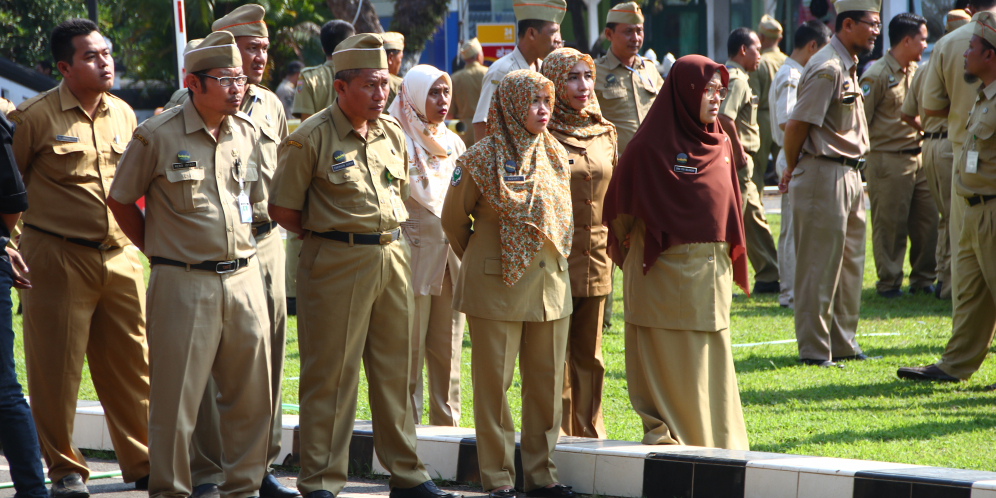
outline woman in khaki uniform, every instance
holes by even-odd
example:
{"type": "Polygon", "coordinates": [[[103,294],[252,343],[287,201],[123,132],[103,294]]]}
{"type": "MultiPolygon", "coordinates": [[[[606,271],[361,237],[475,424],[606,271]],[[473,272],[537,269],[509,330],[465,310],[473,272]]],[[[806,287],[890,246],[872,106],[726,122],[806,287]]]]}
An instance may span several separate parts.
{"type": "Polygon", "coordinates": [[[404,132],[408,154],[408,167],[411,184],[411,196],[404,202],[410,216],[401,226],[411,246],[411,269],[415,304],[409,385],[415,423],[421,425],[423,410],[422,365],[426,364],[429,394],[429,420],[432,425],[458,426],[460,411],[460,369],[464,322],[464,315],[452,309],[453,287],[460,264],[444,236],[440,218],[445,197],[457,158],[466,150],[463,139],[442,124],[449,108],[451,81],[449,75],[429,65],[418,65],[408,70],[388,113],[399,121],[404,132]]]}
{"type": "Polygon", "coordinates": [[[748,445],[732,356],[729,325],[733,281],[747,293],[748,277],[738,178],[734,169],[732,144],[717,122],[718,111],[729,77],[725,67],[697,54],[676,60],[657,100],[621,158],[607,192],[604,218],[609,224],[608,253],[624,272],[626,368],[631,402],[644,424],[643,444],[678,444],[746,450],[748,445]]]}
{"type": "Polygon", "coordinates": [[[454,252],[462,261],[453,306],[467,315],[472,343],[472,371],[477,448],[482,484],[493,498],[514,498],[515,468],[515,430],[506,395],[512,382],[516,357],[521,351],[522,407],[521,452],[525,491],[529,497],[573,497],[570,487],[560,485],[552,458],[561,423],[562,408],[559,400],[562,390],[567,334],[572,309],[567,260],[573,235],[568,154],[546,128],[554,93],[551,81],[528,69],[509,73],[498,85],[489,108],[486,136],[458,159],[443,208],[442,225],[454,252]]]}
{"type": "Polygon", "coordinates": [[[554,83],[556,94],[553,115],[548,128],[568,152],[575,230],[572,249],[568,259],[574,311],[570,323],[563,400],[563,433],[574,436],[606,438],[601,407],[601,400],[605,369],[601,348],[604,302],[612,289],[609,260],[606,251],[607,228],[602,225],[601,213],[605,194],[617,159],[615,126],[603,117],[594,93],[595,66],[591,57],[571,48],[555,50],[543,60],[542,73],[554,83]]]}

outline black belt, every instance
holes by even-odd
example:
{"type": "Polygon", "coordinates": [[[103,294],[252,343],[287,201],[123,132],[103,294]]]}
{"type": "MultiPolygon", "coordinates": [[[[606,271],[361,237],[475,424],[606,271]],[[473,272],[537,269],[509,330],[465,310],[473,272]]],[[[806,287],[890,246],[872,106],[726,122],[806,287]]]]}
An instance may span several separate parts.
{"type": "Polygon", "coordinates": [[[908,149],[898,151],[899,154],[916,155],[921,154],[922,150],[921,146],[916,148],[908,149]]]}
{"type": "Polygon", "coordinates": [[[161,264],[199,270],[215,272],[221,274],[234,272],[240,268],[245,267],[253,256],[227,261],[206,261],[196,264],[188,264],[183,262],[156,256],[152,256],[150,261],[151,265],[156,265],[161,264]]]}
{"type": "Polygon", "coordinates": [[[856,170],[860,171],[865,169],[865,158],[854,159],[845,157],[838,157],[824,156],[815,156],[818,158],[828,160],[842,164],[842,165],[851,167],[856,170]]]}
{"type": "Polygon", "coordinates": [[[314,235],[323,238],[352,244],[371,245],[384,245],[389,244],[399,239],[401,234],[401,229],[397,227],[394,231],[377,234],[356,234],[352,233],[335,231],[323,232],[313,232],[314,235]]]}
{"type": "Polygon", "coordinates": [[[924,139],[944,139],[948,138],[948,132],[944,132],[924,133],[923,136],[924,139]]]}
{"type": "Polygon", "coordinates": [[[252,230],[252,234],[257,237],[265,235],[275,228],[276,228],[278,222],[272,221],[253,227],[252,230]]]}
{"type": "Polygon", "coordinates": [[[31,224],[24,224],[24,226],[45,234],[59,238],[65,241],[86,247],[103,251],[114,249],[118,249],[120,247],[78,238],[69,238],[47,230],[43,229],[31,224]]]}
{"type": "Polygon", "coordinates": [[[969,206],[975,206],[979,204],[985,203],[993,199],[996,199],[996,195],[985,195],[987,196],[979,195],[975,195],[977,196],[965,197],[965,199],[969,206]]]}

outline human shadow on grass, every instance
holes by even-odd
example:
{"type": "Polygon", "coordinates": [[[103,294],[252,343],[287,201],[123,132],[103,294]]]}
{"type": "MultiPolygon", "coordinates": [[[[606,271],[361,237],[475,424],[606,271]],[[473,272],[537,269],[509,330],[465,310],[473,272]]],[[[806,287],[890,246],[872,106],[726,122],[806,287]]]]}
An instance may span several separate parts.
{"type": "MultiPolygon", "coordinates": [[[[936,394],[961,393],[975,390],[961,383],[944,383],[922,382],[898,379],[893,373],[890,377],[875,377],[864,383],[836,383],[820,385],[808,385],[794,389],[788,389],[775,387],[770,389],[740,388],[741,398],[745,405],[752,404],[771,406],[781,403],[818,402],[864,398],[887,398],[891,399],[928,398],[936,394]]],[[[841,375],[847,372],[839,371],[841,375]]]]}

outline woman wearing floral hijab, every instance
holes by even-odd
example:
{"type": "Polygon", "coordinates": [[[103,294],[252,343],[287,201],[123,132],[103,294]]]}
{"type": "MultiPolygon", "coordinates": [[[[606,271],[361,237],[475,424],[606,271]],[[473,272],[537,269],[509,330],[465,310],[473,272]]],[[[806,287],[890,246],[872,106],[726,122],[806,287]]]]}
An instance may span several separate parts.
{"type": "Polygon", "coordinates": [[[552,118],[547,127],[568,152],[575,227],[572,249],[568,259],[574,310],[570,322],[563,402],[563,417],[562,428],[565,434],[573,436],[606,438],[601,406],[605,367],[601,352],[601,340],[605,297],[612,291],[609,259],[606,253],[607,228],[603,227],[601,217],[604,198],[617,158],[615,127],[602,116],[594,91],[595,68],[591,57],[571,48],[562,48],[551,53],[543,60],[542,73],[554,83],[556,96],[552,118]]]}
{"type": "Polygon", "coordinates": [[[553,83],[534,71],[519,70],[509,73],[498,85],[489,110],[486,135],[458,159],[443,209],[442,224],[453,250],[463,260],[455,291],[454,308],[467,314],[472,344],[472,369],[477,446],[482,485],[493,498],[514,498],[515,468],[515,430],[506,395],[511,384],[517,354],[522,382],[521,456],[525,490],[530,497],[573,497],[570,487],[560,485],[552,458],[560,430],[562,409],[558,394],[562,391],[567,334],[572,310],[567,261],[573,234],[569,165],[566,151],[546,129],[554,94],[553,83]]]}
{"type": "Polygon", "coordinates": [[[443,124],[450,102],[451,81],[449,75],[429,65],[417,65],[408,71],[389,110],[390,115],[398,120],[404,130],[409,159],[408,167],[412,194],[405,203],[410,218],[401,226],[411,248],[411,267],[415,306],[412,340],[410,387],[415,422],[421,425],[423,410],[422,364],[426,365],[428,384],[429,422],[433,425],[458,426],[460,413],[460,367],[464,327],[464,315],[452,309],[453,286],[461,264],[449,246],[443,233],[440,219],[443,203],[457,158],[467,150],[463,140],[443,124]]]}
{"type": "Polygon", "coordinates": [[[609,227],[608,253],[624,272],[626,376],[631,403],[643,422],[645,444],[677,444],[748,450],[747,438],[732,355],[729,325],[733,283],[747,292],[747,271],[738,177],[731,163],[733,151],[730,140],[717,122],[719,105],[725,95],[729,77],[725,67],[699,55],[689,55],[676,60],[651,110],[620,159],[606,194],[604,218],[609,227]]]}

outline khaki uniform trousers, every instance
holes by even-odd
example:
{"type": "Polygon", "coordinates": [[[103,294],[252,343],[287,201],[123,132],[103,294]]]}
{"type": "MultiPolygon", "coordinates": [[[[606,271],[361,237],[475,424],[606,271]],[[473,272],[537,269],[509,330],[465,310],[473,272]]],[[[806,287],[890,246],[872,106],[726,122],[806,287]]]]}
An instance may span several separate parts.
{"type": "Polygon", "coordinates": [[[30,271],[27,275],[34,287],[23,292],[24,349],[32,412],[50,478],[55,481],[74,471],[87,480],[89,473],[85,459],[72,441],[73,429],[82,370],[86,358],[94,386],[103,406],[111,439],[125,482],[132,482],[149,474],[148,431],[149,395],[149,355],[146,338],[144,277],[138,251],[134,246],[104,251],[78,245],[28,228],[21,234],[20,247],[30,271]]]}
{"type": "MultiPolygon", "coordinates": [[[[964,208],[963,231],[955,255],[960,278],[958,287],[953,290],[958,293],[957,304],[953,311],[953,325],[952,336],[937,366],[949,375],[965,380],[969,379],[980,367],[988,352],[996,329],[996,240],[996,202],[990,201],[986,203],[964,208]]],[[[964,198],[958,196],[952,202],[965,204],[964,198]]]]}
{"type": "Polygon", "coordinates": [[[562,398],[563,410],[562,430],[564,435],[607,439],[601,406],[604,381],[605,366],[601,350],[602,330],[605,295],[593,297],[573,298],[573,312],[570,318],[570,326],[568,336],[564,388],[562,398]]]}
{"type": "Polygon", "coordinates": [[[769,159],[769,155],[773,163],[778,156],[781,149],[774,141],[772,137],[770,121],[770,109],[759,110],[756,112],[756,120],[759,128],[760,144],[758,151],[752,155],[754,167],[751,178],[758,192],[762,193],[765,186],[764,177],[767,170],[769,159]]]}
{"type": "Polygon", "coordinates": [[[507,392],[512,383],[517,354],[519,358],[522,409],[520,444],[524,487],[526,492],[559,482],[556,466],[552,460],[562,421],[561,394],[570,317],[542,322],[511,322],[491,320],[467,315],[472,345],[472,373],[477,450],[482,486],[486,490],[515,485],[515,426],[508,403],[507,392]]]}
{"type": "Polygon", "coordinates": [[[768,226],[758,190],[751,179],[754,171],[753,159],[748,154],[746,167],[737,170],[743,202],[742,208],[748,259],[755,271],[755,282],[779,282],[777,252],[771,232],[768,226]]]}
{"type": "Polygon", "coordinates": [[[951,208],[953,152],[951,146],[951,142],[946,139],[926,139],[923,143],[923,163],[928,185],[937,210],[939,214],[937,240],[935,255],[937,280],[941,287],[940,296],[944,299],[949,299],[951,294],[951,268],[952,244],[948,234],[951,208]]]}
{"type": "MultiPolygon", "coordinates": [[[[256,238],[257,254],[254,260],[259,262],[270,323],[271,393],[272,403],[270,439],[267,455],[267,466],[272,465],[280,453],[282,433],[282,409],[281,386],[283,373],[287,314],[284,290],[284,274],[285,262],[283,242],[277,230],[272,230],[263,236],[256,238]]],[[[221,461],[223,447],[220,426],[220,416],[216,405],[217,387],[212,379],[203,398],[191,444],[191,470],[193,486],[221,483],[224,476],[221,461]]]]}
{"type": "Polygon", "coordinates": [[[338,495],[346,483],[350,442],[355,418],[361,357],[368,384],[368,395],[372,417],[374,449],[381,463],[391,474],[389,483],[392,488],[414,487],[430,479],[416,453],[416,435],[408,387],[410,368],[410,337],[413,321],[413,297],[408,244],[404,239],[385,245],[354,245],[309,235],[303,242],[298,271],[298,329],[301,358],[300,415],[301,466],[298,487],[302,495],[323,489],[338,495]]]}
{"type": "Polygon", "coordinates": [[[421,424],[423,411],[423,394],[422,365],[427,370],[429,397],[429,420],[431,425],[446,426],[459,426],[460,414],[460,394],[461,360],[465,321],[463,313],[453,310],[453,279],[451,275],[451,265],[447,265],[440,295],[414,296],[414,324],[418,328],[412,332],[411,372],[409,389],[411,393],[414,420],[416,424],[421,424]]]}
{"type": "Polygon", "coordinates": [[[926,173],[919,155],[873,151],[869,153],[865,172],[870,200],[873,252],[878,278],[876,285],[878,292],[897,290],[901,287],[904,277],[903,265],[906,258],[907,237],[910,242],[909,258],[911,265],[909,280],[910,289],[919,289],[932,285],[936,277],[936,262],[935,255],[938,233],[938,209],[931,195],[926,173]]]}
{"type": "Polygon", "coordinates": [[[859,172],[830,160],[805,155],[794,170],[789,189],[796,252],[795,297],[794,320],[800,358],[826,360],[862,353],[855,338],[859,315],[864,264],[866,224],[863,188],[859,172]]]}
{"type": "Polygon", "coordinates": [[[302,239],[298,239],[296,234],[288,231],[286,242],[285,284],[285,290],[286,298],[296,298],[297,294],[297,277],[298,263],[303,241],[302,239]]]}
{"type": "Polygon", "coordinates": [[[781,206],[781,220],[778,244],[778,255],[779,273],[781,278],[780,285],[779,304],[784,307],[794,308],[794,284],[796,265],[796,253],[791,202],[790,194],[782,194],[780,198],[781,206]]]}
{"type": "Polygon", "coordinates": [[[269,321],[258,263],[254,257],[248,265],[232,273],[220,274],[165,265],[153,265],[148,291],[151,370],[150,442],[152,471],[149,486],[150,497],[180,498],[188,496],[193,489],[189,449],[206,389],[212,378],[218,393],[213,402],[217,408],[222,446],[221,461],[224,479],[219,484],[223,498],[245,498],[256,495],[265,470],[271,418],[269,321]]]}
{"type": "Polygon", "coordinates": [[[967,204],[961,200],[961,196],[957,193],[956,186],[953,180],[954,171],[959,170],[963,171],[966,159],[961,143],[951,142],[953,153],[953,161],[951,191],[950,215],[948,227],[948,239],[952,248],[952,257],[950,261],[951,283],[951,297],[953,310],[959,306],[959,296],[958,287],[960,283],[960,273],[958,269],[958,259],[955,255],[961,236],[967,204]]]}

